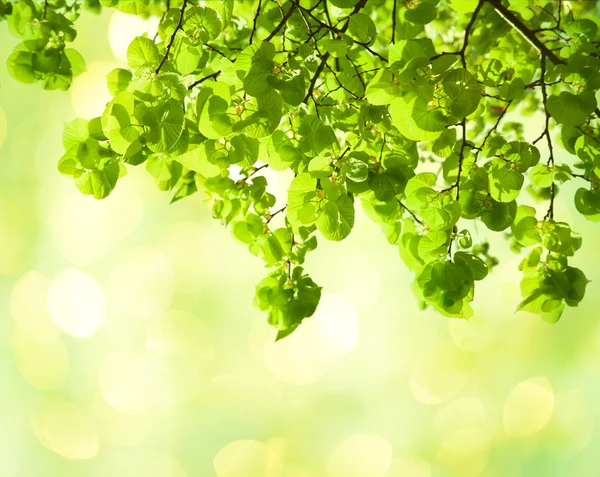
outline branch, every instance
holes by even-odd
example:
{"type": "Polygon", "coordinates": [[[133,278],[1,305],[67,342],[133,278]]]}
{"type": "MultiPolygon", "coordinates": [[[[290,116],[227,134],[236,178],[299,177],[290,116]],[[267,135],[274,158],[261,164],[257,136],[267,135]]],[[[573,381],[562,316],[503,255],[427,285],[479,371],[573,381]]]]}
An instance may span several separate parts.
{"type": "MultiPolygon", "coordinates": [[[[159,21],[158,25],[159,25],[163,22],[166,17],[167,14],[170,9],[170,0],[167,0],[165,9],[162,14],[159,21]]],[[[153,38],[153,41],[156,41],[157,37],[158,39],[159,32],[157,27],[157,30],[153,38]]]]}
{"type": "Polygon", "coordinates": [[[46,17],[48,5],[48,0],[44,0],[43,13],[43,20],[46,20],[46,17]]]}
{"type": "Polygon", "coordinates": [[[465,30],[464,41],[461,49],[459,53],[464,70],[467,69],[465,54],[468,45],[469,39],[470,34],[479,13],[482,7],[485,0],[480,0],[465,30]]]}
{"type": "MultiPolygon", "coordinates": [[[[309,88],[306,95],[303,100],[303,103],[307,104],[313,93],[315,85],[331,53],[327,52],[322,56],[322,60],[310,81],[309,88]]],[[[360,0],[355,6],[352,13],[348,16],[348,20],[353,15],[360,11],[366,4],[368,0],[360,0]]],[[[349,26],[349,21],[347,21],[343,27],[339,31],[339,33],[345,33],[349,26]]],[[[301,12],[304,10],[295,0],[290,1],[299,8],[301,12]]],[[[323,23],[319,20],[316,20],[326,28],[329,29],[329,26],[323,23]]],[[[307,11],[308,14],[312,16],[312,12],[307,11]]],[[[310,32],[310,27],[308,24],[309,34],[310,32]]],[[[303,14],[302,18],[306,21],[303,14]]]]}
{"type": "Polygon", "coordinates": [[[177,33],[182,27],[184,15],[188,0],[183,0],[182,6],[180,10],[179,20],[171,36],[164,55],[159,65],[155,71],[156,74],[158,74],[166,61],[168,57],[173,44],[177,33]]]}
{"type": "MultiPolygon", "coordinates": [[[[553,146],[549,129],[550,115],[547,106],[547,93],[545,80],[546,70],[546,56],[542,53],[541,60],[541,82],[542,96],[545,115],[545,127],[542,136],[546,135],[549,152],[549,157],[547,163],[548,166],[553,166],[554,164],[553,146]]],[[[555,193],[555,184],[553,180],[551,187],[551,195],[549,208],[543,220],[553,219],[553,212],[555,193]]]]}
{"type": "Polygon", "coordinates": [[[391,44],[395,43],[395,35],[397,16],[397,0],[394,0],[393,6],[392,17],[393,15],[392,22],[392,31],[391,44]]]}
{"type": "Polygon", "coordinates": [[[202,78],[196,81],[189,86],[188,85],[188,90],[192,89],[196,86],[210,79],[216,79],[220,75],[221,71],[221,70],[218,71],[202,78]]]}
{"type": "Polygon", "coordinates": [[[477,159],[479,154],[483,149],[484,148],[487,141],[493,132],[497,130],[500,123],[502,119],[503,119],[513,101],[509,101],[505,108],[499,116],[495,124],[488,132],[484,138],[483,142],[480,145],[478,149],[477,153],[475,157],[475,162],[477,159]]]}
{"type": "Polygon", "coordinates": [[[308,91],[306,95],[303,100],[303,103],[307,104],[308,101],[312,96],[314,88],[319,76],[324,68],[328,58],[331,55],[327,52],[322,58],[321,62],[317,68],[310,82],[308,91]]]}
{"type": "Polygon", "coordinates": [[[260,12],[262,4],[262,0],[259,0],[255,15],[253,21],[252,29],[250,34],[249,41],[249,45],[253,44],[252,43],[253,37],[255,33],[257,26],[257,22],[260,12]]]}
{"type": "Polygon", "coordinates": [[[280,209],[271,214],[268,215],[266,220],[265,225],[268,225],[275,216],[285,211],[287,206],[288,205],[284,206],[280,209]]]}
{"type": "Polygon", "coordinates": [[[421,225],[421,226],[426,227],[426,226],[423,221],[418,218],[407,206],[398,199],[396,199],[399,206],[401,207],[411,215],[414,220],[421,225]]]}
{"type": "Polygon", "coordinates": [[[459,154],[458,166],[458,170],[456,182],[448,188],[442,190],[440,193],[448,192],[456,188],[456,201],[458,201],[460,196],[460,182],[462,170],[463,161],[464,157],[464,150],[467,142],[466,139],[466,118],[463,118],[460,124],[462,128],[462,141],[459,154]]]}
{"type": "Polygon", "coordinates": [[[526,39],[541,53],[551,60],[554,64],[566,64],[566,62],[560,58],[541,41],[530,28],[527,27],[518,17],[502,4],[501,0],[482,0],[488,2],[504,20],[521,33],[522,36],[526,39]]]}

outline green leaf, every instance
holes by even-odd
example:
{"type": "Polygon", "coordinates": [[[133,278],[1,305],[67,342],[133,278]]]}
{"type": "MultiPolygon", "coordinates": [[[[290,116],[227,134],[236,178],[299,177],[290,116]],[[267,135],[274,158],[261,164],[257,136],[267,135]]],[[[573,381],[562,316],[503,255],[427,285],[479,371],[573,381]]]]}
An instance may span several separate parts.
{"type": "Polygon", "coordinates": [[[217,38],[221,31],[222,26],[217,12],[211,8],[199,6],[195,6],[186,9],[184,16],[184,23],[183,27],[186,33],[194,37],[198,37],[202,43],[206,43],[217,38]]]}
{"type": "Polygon", "coordinates": [[[398,129],[401,134],[410,140],[417,141],[428,141],[435,140],[446,129],[447,123],[446,119],[439,108],[429,107],[426,100],[419,97],[415,97],[407,103],[403,98],[397,98],[393,100],[390,106],[390,112],[394,126],[398,129]]]}
{"type": "Polygon", "coordinates": [[[130,44],[127,50],[127,60],[128,64],[132,69],[136,70],[139,68],[145,67],[152,68],[157,66],[160,61],[160,57],[157,45],[153,41],[146,37],[141,36],[135,38],[130,44]]]}
{"type": "Polygon", "coordinates": [[[182,133],[184,121],[184,113],[182,103],[174,99],[170,99],[163,103],[148,111],[144,117],[144,122],[149,126],[150,130],[148,137],[147,144],[150,149],[155,152],[164,152],[170,150],[178,140],[182,133]]]}
{"type": "Polygon", "coordinates": [[[455,69],[446,74],[442,83],[445,93],[450,100],[446,106],[450,113],[459,118],[463,118],[475,112],[479,104],[481,97],[480,87],[475,77],[465,69],[455,69]]]}
{"type": "Polygon", "coordinates": [[[79,177],[75,178],[75,184],[82,193],[88,195],[92,195],[97,199],[102,199],[106,197],[111,193],[115,186],[119,177],[119,164],[115,162],[110,162],[101,169],[95,170],[89,170],[82,173],[79,177]]]}
{"type": "Polygon", "coordinates": [[[511,202],[519,196],[524,180],[524,176],[515,169],[513,165],[502,160],[492,160],[489,170],[489,190],[492,198],[500,202],[511,202]]]}
{"type": "Polygon", "coordinates": [[[318,156],[310,160],[308,167],[308,170],[312,177],[319,178],[326,178],[330,176],[333,171],[333,167],[331,165],[331,159],[327,157],[322,156],[318,156]]]}
{"type": "Polygon", "coordinates": [[[363,161],[359,159],[353,158],[349,158],[346,171],[346,176],[351,180],[355,182],[362,182],[367,180],[368,176],[368,165],[363,161]]]}
{"type": "Polygon", "coordinates": [[[132,73],[128,70],[120,68],[116,68],[111,71],[107,76],[107,86],[110,93],[114,96],[118,95],[121,92],[126,90],[130,83],[132,79],[132,73]]]}
{"type": "Polygon", "coordinates": [[[420,2],[414,6],[409,8],[405,11],[404,18],[408,21],[419,24],[427,24],[433,21],[437,16],[437,9],[435,5],[427,2],[420,2]]]}
{"type": "Polygon", "coordinates": [[[594,93],[590,91],[585,91],[577,95],[564,91],[557,95],[552,95],[548,97],[547,104],[548,111],[552,117],[557,123],[569,126],[578,126],[584,123],[597,106],[596,99],[594,93]]]}
{"type": "Polygon", "coordinates": [[[102,128],[105,135],[109,140],[113,149],[120,154],[124,154],[126,150],[132,142],[138,138],[140,134],[140,129],[136,124],[133,116],[135,100],[133,94],[125,91],[118,94],[107,106],[102,117],[102,128]]]}
{"type": "Polygon", "coordinates": [[[352,199],[348,195],[342,195],[334,202],[327,200],[321,205],[320,214],[316,222],[317,227],[324,237],[333,241],[341,241],[349,235],[353,227],[355,215],[354,206],[352,199]]]}
{"type": "Polygon", "coordinates": [[[329,0],[331,4],[339,8],[346,9],[352,8],[353,7],[357,4],[359,0],[329,0]]]}
{"type": "Polygon", "coordinates": [[[74,49],[70,48],[65,48],[64,52],[68,60],[71,67],[71,72],[73,77],[77,76],[88,70],[86,67],[85,61],[79,52],[74,49]]]}
{"type": "Polygon", "coordinates": [[[316,221],[319,204],[316,194],[316,186],[317,180],[308,173],[302,173],[295,177],[292,181],[288,189],[288,194],[287,207],[286,211],[288,220],[293,227],[298,227],[304,225],[310,225],[316,221]]]}
{"type": "Polygon", "coordinates": [[[377,32],[375,24],[369,16],[363,13],[356,13],[350,17],[348,30],[351,35],[361,42],[368,43],[374,38],[377,32]]]}
{"type": "Polygon", "coordinates": [[[516,213],[517,206],[515,201],[506,203],[498,202],[492,199],[490,199],[481,213],[481,220],[491,231],[501,231],[506,229],[513,223],[516,213]]]}

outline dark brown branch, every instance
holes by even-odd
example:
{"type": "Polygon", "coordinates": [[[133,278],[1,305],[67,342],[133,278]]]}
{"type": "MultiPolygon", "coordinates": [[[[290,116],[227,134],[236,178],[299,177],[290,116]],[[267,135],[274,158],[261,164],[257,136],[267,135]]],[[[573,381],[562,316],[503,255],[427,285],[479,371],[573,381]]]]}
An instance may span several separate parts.
{"type": "Polygon", "coordinates": [[[220,70],[216,72],[202,78],[196,81],[189,86],[188,85],[188,89],[192,89],[196,86],[210,79],[216,79],[220,75],[221,71],[220,70]]]}
{"type": "Polygon", "coordinates": [[[485,137],[483,141],[477,149],[478,149],[478,151],[475,157],[475,162],[477,159],[479,154],[483,149],[492,133],[497,130],[502,119],[503,119],[513,101],[509,101],[505,108],[499,116],[496,122],[493,127],[489,130],[485,137]]]}
{"type": "Polygon", "coordinates": [[[262,4],[262,0],[258,0],[258,4],[253,21],[253,23],[249,39],[249,45],[252,44],[253,38],[254,35],[257,27],[257,22],[259,17],[262,4]]]}
{"type": "Polygon", "coordinates": [[[471,18],[465,30],[464,39],[462,47],[459,53],[464,70],[467,68],[465,54],[468,46],[470,33],[474,25],[478,15],[482,7],[485,0],[479,0],[479,2],[471,17],[471,18]]]}
{"type": "Polygon", "coordinates": [[[392,19],[392,31],[391,44],[395,43],[395,35],[397,16],[397,0],[394,0],[393,4],[392,19]]]}
{"type": "MultiPolygon", "coordinates": [[[[554,161],[553,146],[549,128],[550,117],[550,113],[548,112],[547,101],[548,98],[545,80],[546,70],[546,57],[542,52],[541,61],[541,84],[543,104],[545,116],[545,124],[544,131],[541,136],[546,136],[549,152],[549,157],[547,163],[549,167],[554,165],[554,161]]],[[[555,193],[555,184],[553,180],[551,187],[551,195],[549,208],[543,220],[553,219],[553,212],[555,193]]]]}
{"type": "Polygon", "coordinates": [[[488,2],[504,20],[521,33],[521,35],[531,43],[539,52],[543,54],[555,64],[566,64],[566,62],[560,58],[552,51],[536,36],[534,32],[523,23],[518,17],[502,4],[501,0],[483,0],[488,2]]]}
{"type": "Polygon", "coordinates": [[[286,210],[287,205],[285,206],[284,206],[278,210],[267,216],[265,224],[268,225],[274,217],[283,212],[286,210]]]}
{"type": "Polygon", "coordinates": [[[184,15],[187,4],[187,0],[183,0],[182,7],[181,6],[178,22],[171,36],[166,48],[165,54],[162,59],[160,63],[155,71],[156,74],[158,74],[166,61],[169,55],[171,49],[173,45],[177,32],[182,28],[184,15]]]}
{"type": "Polygon", "coordinates": [[[282,18],[280,22],[270,34],[266,37],[264,41],[269,41],[277,35],[277,34],[284,26],[293,13],[294,11],[294,7],[292,6],[282,18]]]}
{"type": "MultiPolygon", "coordinates": [[[[307,104],[308,100],[312,97],[316,82],[317,82],[320,75],[323,70],[330,55],[330,53],[328,52],[322,56],[321,62],[317,68],[309,84],[309,88],[306,95],[303,100],[303,103],[307,104]]],[[[352,12],[348,18],[353,15],[359,12],[366,4],[368,0],[360,0],[355,6],[352,12]]],[[[343,27],[338,31],[341,33],[345,33],[349,26],[349,21],[347,21],[343,27]]],[[[299,8],[302,13],[303,9],[295,0],[291,0],[293,4],[299,8]]],[[[329,28],[326,24],[322,24],[327,28],[329,28]]],[[[310,27],[308,24],[309,34],[310,32],[310,27]]],[[[306,22],[304,15],[302,15],[305,22],[306,22]]],[[[312,16],[311,12],[307,13],[312,16]]]]}
{"type": "Polygon", "coordinates": [[[422,226],[426,228],[426,226],[423,221],[418,218],[405,204],[398,199],[396,199],[399,206],[401,207],[412,216],[413,219],[422,226]]]}

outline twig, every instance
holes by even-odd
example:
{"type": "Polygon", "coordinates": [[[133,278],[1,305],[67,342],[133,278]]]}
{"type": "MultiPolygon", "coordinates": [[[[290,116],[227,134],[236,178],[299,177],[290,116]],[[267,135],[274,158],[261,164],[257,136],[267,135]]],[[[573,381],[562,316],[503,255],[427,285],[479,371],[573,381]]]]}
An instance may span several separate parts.
{"type": "Polygon", "coordinates": [[[202,78],[196,81],[189,86],[188,87],[189,90],[193,89],[196,86],[210,79],[216,79],[220,75],[221,71],[221,70],[218,71],[202,78]]]}
{"type": "Polygon", "coordinates": [[[285,211],[287,206],[288,205],[284,206],[280,209],[276,211],[271,214],[269,214],[265,223],[265,225],[268,225],[275,216],[285,211]]]}
{"type": "Polygon", "coordinates": [[[475,162],[477,159],[479,154],[483,149],[489,138],[493,132],[497,130],[500,123],[502,119],[503,119],[509,108],[512,103],[512,100],[508,102],[508,103],[498,118],[495,124],[488,132],[484,138],[483,142],[480,145],[477,149],[478,149],[478,151],[475,157],[475,162]]]}
{"type": "Polygon", "coordinates": [[[251,45],[253,40],[253,37],[255,33],[257,27],[257,23],[261,8],[262,4],[262,0],[259,0],[255,15],[253,21],[252,29],[250,34],[249,41],[249,45],[251,45]]]}
{"type": "MultiPolygon", "coordinates": [[[[545,115],[545,127],[542,136],[546,135],[549,152],[549,157],[547,163],[548,166],[554,166],[554,160],[553,147],[549,128],[550,116],[547,105],[547,93],[545,80],[546,70],[546,56],[542,52],[541,61],[541,82],[542,96],[545,115]]],[[[553,212],[555,193],[555,184],[553,180],[551,187],[551,195],[549,208],[543,220],[553,219],[553,212]]]]}
{"type": "Polygon", "coordinates": [[[467,68],[465,54],[469,41],[469,37],[478,15],[482,7],[485,0],[480,0],[465,30],[464,39],[462,47],[459,53],[464,70],[467,68]]]}
{"type": "Polygon", "coordinates": [[[396,199],[399,206],[401,207],[411,215],[414,220],[421,225],[421,226],[426,227],[426,226],[423,221],[418,218],[409,208],[398,199],[396,199]]]}
{"type": "Polygon", "coordinates": [[[287,22],[289,18],[290,18],[294,11],[294,7],[292,6],[282,18],[280,22],[273,30],[265,39],[264,41],[270,41],[281,29],[287,22]]]}
{"type": "Polygon", "coordinates": [[[173,44],[177,33],[182,27],[184,15],[188,0],[183,0],[182,7],[181,6],[178,22],[171,36],[164,55],[160,63],[155,71],[156,74],[158,74],[166,61],[168,57],[173,44]]]}
{"type": "Polygon", "coordinates": [[[392,15],[393,16],[392,21],[392,31],[391,44],[395,43],[395,35],[397,16],[397,0],[394,0],[393,4],[393,8],[392,15]]]}

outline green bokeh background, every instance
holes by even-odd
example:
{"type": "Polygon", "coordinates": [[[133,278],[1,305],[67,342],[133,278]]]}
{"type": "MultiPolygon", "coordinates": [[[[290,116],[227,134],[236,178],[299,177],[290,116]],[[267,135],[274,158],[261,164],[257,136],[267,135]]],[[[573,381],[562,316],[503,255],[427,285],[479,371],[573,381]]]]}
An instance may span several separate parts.
{"type": "MultiPolygon", "coordinates": [[[[518,262],[500,235],[478,230],[480,239],[488,238],[501,263],[477,289],[472,320],[449,320],[431,311],[420,311],[411,290],[412,276],[375,225],[359,210],[355,229],[348,239],[336,245],[322,240],[305,267],[325,291],[319,311],[290,337],[277,343],[262,314],[252,307],[254,285],[267,273],[262,264],[210,217],[209,207],[197,195],[168,206],[169,196],[159,191],[143,168],[131,169],[111,196],[101,202],[82,195],[55,167],[61,152],[62,123],[76,116],[97,117],[108,97],[103,75],[122,63],[128,41],[146,29],[154,34],[155,24],[107,10],[100,16],[83,14],[75,47],[85,56],[89,67],[68,92],[42,92],[37,85],[20,85],[0,67],[0,460],[0,477],[431,477],[600,476],[600,432],[596,426],[600,413],[599,243],[598,228],[578,215],[572,204],[573,187],[565,187],[556,202],[555,217],[571,223],[584,237],[583,248],[573,261],[592,281],[581,307],[567,310],[558,324],[552,326],[525,312],[513,312],[520,300],[518,262]]],[[[3,25],[0,29],[0,56],[5,59],[16,43],[3,25]]],[[[289,175],[267,175],[277,197],[284,197],[289,175]]],[[[526,119],[533,138],[543,126],[540,117],[526,119]]]]}

